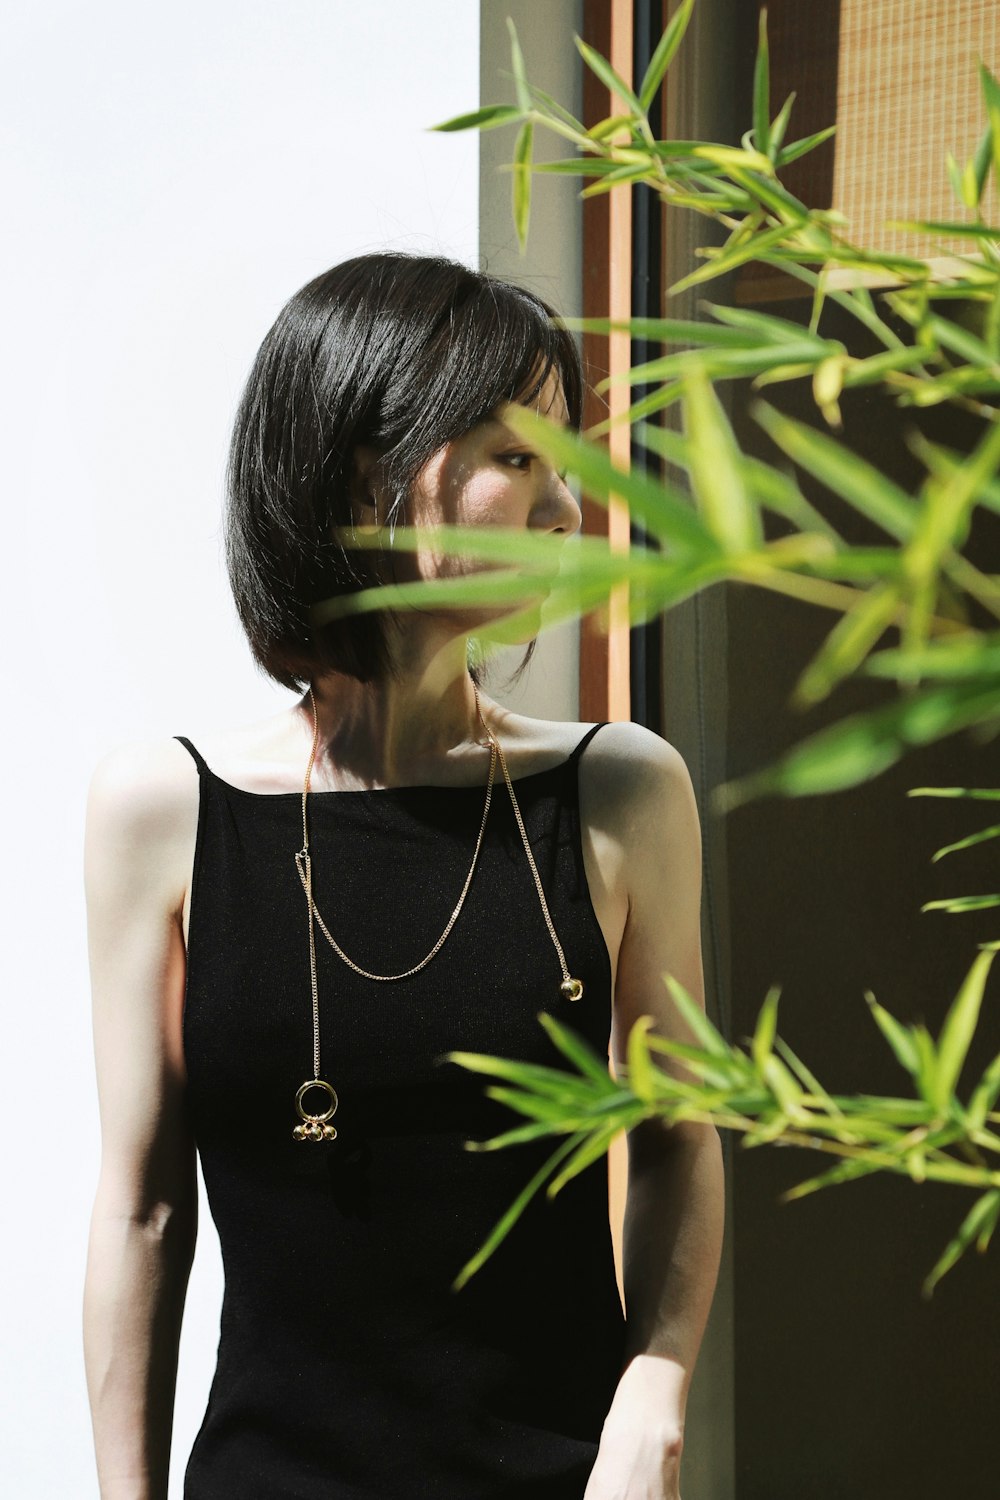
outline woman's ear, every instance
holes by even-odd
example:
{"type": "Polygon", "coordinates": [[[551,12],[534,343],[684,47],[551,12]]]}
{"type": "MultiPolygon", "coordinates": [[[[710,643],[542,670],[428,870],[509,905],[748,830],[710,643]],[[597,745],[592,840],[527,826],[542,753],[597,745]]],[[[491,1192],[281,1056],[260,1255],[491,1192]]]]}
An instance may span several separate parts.
{"type": "Polygon", "coordinates": [[[379,513],[385,514],[385,508],[381,501],[379,461],[381,456],[376,448],[369,445],[360,444],[355,447],[352,458],[350,493],[352,503],[357,509],[357,520],[364,524],[378,523],[379,513]]]}

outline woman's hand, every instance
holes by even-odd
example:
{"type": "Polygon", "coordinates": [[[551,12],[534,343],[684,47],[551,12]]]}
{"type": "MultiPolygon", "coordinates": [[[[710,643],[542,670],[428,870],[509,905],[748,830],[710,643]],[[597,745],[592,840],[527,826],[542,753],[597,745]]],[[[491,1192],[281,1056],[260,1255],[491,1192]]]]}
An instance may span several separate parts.
{"type": "Polygon", "coordinates": [[[683,1368],[669,1357],[641,1354],[634,1357],[623,1372],[602,1431],[598,1454],[582,1500],[681,1500],[679,1487],[683,1429],[683,1403],[686,1378],[683,1368]]]}

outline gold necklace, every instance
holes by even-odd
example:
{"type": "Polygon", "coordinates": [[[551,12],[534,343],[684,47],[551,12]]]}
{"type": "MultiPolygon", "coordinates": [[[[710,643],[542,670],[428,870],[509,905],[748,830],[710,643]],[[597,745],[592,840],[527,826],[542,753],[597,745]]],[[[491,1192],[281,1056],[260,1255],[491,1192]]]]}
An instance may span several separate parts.
{"type": "Polygon", "coordinates": [[[300,1119],[292,1133],[296,1140],[335,1140],[338,1131],[330,1121],[339,1104],[337,1092],[320,1075],[320,1042],[315,930],[317,924],[336,954],[355,972],[374,981],[389,982],[410,977],[424,968],[440,950],[457,921],[472,881],[484,836],[491,800],[497,758],[500,763],[547,927],[557,954],[562,974],[560,992],[570,1001],[580,1000],[584,989],[582,981],[570,975],[563,950],[551,917],[501,745],[483,716],[477,685],[472,681],[477,714],[491,744],[490,767],[483,814],[470,868],[457,903],[441,935],[428,953],[419,963],[397,974],[378,974],[365,969],[351,960],[333,937],[316,907],[312,892],[312,858],[309,846],[307,811],[307,795],[318,743],[318,716],[312,685],[309,690],[314,722],[313,742],[305,775],[302,797],[303,847],[295,855],[296,868],[306,896],[307,906],[313,1024],[313,1077],[300,1085],[296,1095],[296,1109],[300,1119]],[[321,1111],[308,1111],[303,1104],[304,1096],[311,1088],[325,1092],[327,1107],[321,1111]]]}

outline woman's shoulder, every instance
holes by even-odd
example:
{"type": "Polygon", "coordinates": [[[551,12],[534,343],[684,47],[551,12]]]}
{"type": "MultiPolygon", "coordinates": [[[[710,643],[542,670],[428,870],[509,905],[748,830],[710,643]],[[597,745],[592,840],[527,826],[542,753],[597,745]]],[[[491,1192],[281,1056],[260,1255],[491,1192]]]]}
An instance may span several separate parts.
{"type": "Polygon", "coordinates": [[[122,817],[144,819],[169,818],[198,805],[200,767],[206,765],[221,778],[246,779],[270,791],[269,779],[273,779],[274,741],[276,729],[286,715],[273,715],[236,726],[197,727],[182,738],[178,736],[123,742],[108,750],[94,766],[91,778],[91,798],[114,806],[122,817]]]}
{"type": "Polygon", "coordinates": [[[189,876],[199,817],[199,781],[197,769],[183,746],[175,739],[151,739],[123,742],[106,751],[92,768],[87,795],[84,843],[84,878],[88,907],[118,922],[118,913],[126,910],[159,922],[165,913],[179,914],[189,876]]]}
{"type": "Polygon", "coordinates": [[[119,743],[104,752],[92,768],[88,790],[88,822],[98,822],[108,831],[132,838],[147,840],[175,831],[179,819],[198,814],[198,770],[190,754],[176,738],[132,739],[119,743]]]}
{"type": "MultiPolygon", "coordinates": [[[[604,722],[587,752],[593,763],[600,762],[607,768],[623,767],[632,772],[655,775],[667,772],[677,773],[685,764],[680,752],[667,740],[646,726],[628,720],[604,722]]],[[[578,729],[584,734],[591,726],[580,724],[578,729]]]]}
{"type": "Polygon", "coordinates": [[[569,756],[586,742],[585,753],[581,758],[581,776],[585,770],[590,778],[635,791],[643,786],[686,779],[688,774],[685,761],[677,748],[653,730],[631,721],[551,721],[522,718],[518,737],[527,746],[551,746],[569,756]]]}
{"type": "Polygon", "coordinates": [[[677,804],[689,803],[693,795],[691,779],[685,760],[675,746],[653,730],[631,721],[590,722],[550,721],[521,717],[515,734],[528,762],[542,763],[548,746],[547,759],[557,754],[565,761],[583,746],[583,753],[578,755],[578,782],[581,801],[588,823],[624,834],[645,822],[661,823],[677,804]]]}

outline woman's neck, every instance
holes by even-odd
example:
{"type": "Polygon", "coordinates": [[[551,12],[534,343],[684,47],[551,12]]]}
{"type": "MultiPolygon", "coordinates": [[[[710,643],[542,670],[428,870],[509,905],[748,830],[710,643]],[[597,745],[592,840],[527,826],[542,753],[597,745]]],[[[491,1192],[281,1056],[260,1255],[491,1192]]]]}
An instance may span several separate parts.
{"type": "Polygon", "coordinates": [[[301,721],[306,757],[313,738],[313,700],[318,720],[318,743],[311,784],[316,788],[348,784],[368,787],[405,785],[427,780],[449,780],[443,769],[450,761],[474,759],[485,753],[472,747],[488,743],[477,713],[474,684],[467,668],[466,639],[462,637],[422,659],[403,662],[396,674],[365,683],[345,674],[329,673],[314,678],[312,698],[307,690],[294,712],[301,721]]]}

